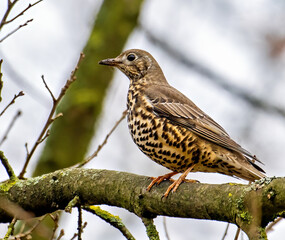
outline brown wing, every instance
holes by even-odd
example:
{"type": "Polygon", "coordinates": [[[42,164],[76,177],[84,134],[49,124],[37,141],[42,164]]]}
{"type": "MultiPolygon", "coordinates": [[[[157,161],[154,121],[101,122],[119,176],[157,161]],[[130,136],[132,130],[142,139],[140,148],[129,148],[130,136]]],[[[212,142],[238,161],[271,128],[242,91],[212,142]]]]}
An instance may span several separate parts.
{"type": "Polygon", "coordinates": [[[197,107],[194,103],[181,93],[175,89],[170,86],[160,86],[158,91],[157,85],[154,92],[152,87],[147,88],[145,93],[153,107],[153,110],[156,115],[167,118],[172,124],[179,125],[184,127],[195,133],[200,136],[218,145],[233,151],[239,152],[259,162],[261,162],[258,159],[230,138],[226,131],[217,123],[210,117],[197,107]]]}

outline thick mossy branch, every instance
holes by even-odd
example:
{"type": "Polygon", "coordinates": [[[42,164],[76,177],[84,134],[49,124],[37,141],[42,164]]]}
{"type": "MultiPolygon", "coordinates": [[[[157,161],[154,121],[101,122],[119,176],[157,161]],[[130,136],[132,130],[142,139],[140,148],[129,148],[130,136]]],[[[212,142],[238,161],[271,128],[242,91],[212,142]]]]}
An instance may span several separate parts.
{"type": "MultiPolygon", "coordinates": [[[[248,235],[252,230],[254,236],[258,227],[264,227],[277,216],[284,216],[285,208],[285,178],[277,178],[261,180],[250,185],[232,184],[215,184],[183,183],[175,193],[171,193],[168,198],[162,198],[163,194],[171,182],[165,181],[158,186],[154,186],[150,192],[146,192],[146,188],[151,180],[150,178],[123,172],[119,172],[106,170],[88,169],[64,169],[38,177],[17,181],[7,189],[4,182],[0,186],[0,199],[3,197],[12,202],[17,204],[26,211],[32,212],[37,216],[60,209],[64,209],[75,196],[79,196],[82,205],[94,205],[105,204],[124,208],[132,212],[141,217],[153,218],[159,215],[188,218],[206,219],[222,221],[238,224],[248,235]]],[[[0,210],[0,222],[6,222],[11,221],[12,217],[7,215],[4,210],[0,210]]]]}

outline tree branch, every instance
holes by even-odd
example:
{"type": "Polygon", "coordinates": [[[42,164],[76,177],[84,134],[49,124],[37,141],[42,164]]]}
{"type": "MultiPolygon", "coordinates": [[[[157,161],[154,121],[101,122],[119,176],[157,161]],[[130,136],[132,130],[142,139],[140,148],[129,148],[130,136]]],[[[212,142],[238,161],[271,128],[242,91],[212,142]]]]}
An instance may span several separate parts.
{"type": "MultiPolygon", "coordinates": [[[[61,170],[38,177],[32,178],[25,180],[19,180],[12,184],[4,183],[0,184],[0,198],[5,197],[10,201],[18,205],[26,211],[32,212],[37,216],[60,209],[64,209],[75,196],[79,196],[82,205],[94,205],[105,204],[124,208],[134,213],[140,217],[149,218],[154,218],[159,215],[187,218],[191,218],[215,220],[233,223],[240,227],[252,239],[260,239],[261,234],[265,234],[264,227],[278,216],[284,217],[285,213],[285,178],[266,178],[255,182],[250,185],[232,184],[215,184],[183,183],[175,194],[170,194],[168,198],[162,198],[164,192],[171,182],[166,181],[155,187],[148,193],[146,189],[151,180],[149,177],[134,175],[129,173],[104,170],[74,168],[61,170]]],[[[0,211],[0,222],[9,222],[14,217],[8,215],[3,208],[0,211]]]]}

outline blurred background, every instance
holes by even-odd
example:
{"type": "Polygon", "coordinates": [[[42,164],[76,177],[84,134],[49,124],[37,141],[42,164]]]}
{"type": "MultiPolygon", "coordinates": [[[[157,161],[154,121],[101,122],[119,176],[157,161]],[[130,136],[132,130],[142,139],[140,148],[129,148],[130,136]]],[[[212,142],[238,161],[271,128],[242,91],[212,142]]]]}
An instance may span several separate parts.
{"type": "MultiPolygon", "coordinates": [[[[103,1],[45,0],[29,9],[25,14],[1,29],[0,39],[29,19],[34,20],[0,43],[0,59],[3,59],[2,69],[4,86],[2,92],[1,111],[19,91],[23,91],[25,96],[18,98],[0,119],[0,142],[10,123],[20,109],[22,113],[9,133],[7,138],[0,146],[17,174],[21,171],[26,155],[25,142],[31,148],[38,136],[46,120],[52,105],[52,100],[41,79],[42,74],[56,97],[74,67],[81,51],[85,52],[86,58],[79,70],[77,79],[61,104],[59,111],[64,112],[64,117],[56,121],[51,130],[51,137],[36,150],[27,171],[26,177],[38,175],[74,164],[92,153],[102,141],[126,108],[126,98],[129,81],[121,72],[98,65],[98,60],[116,56],[125,49],[136,48],[144,49],[152,54],[160,64],[170,84],[182,92],[227,130],[231,137],[255,155],[264,163],[263,167],[268,176],[284,176],[285,167],[283,149],[285,145],[285,49],[285,2],[264,0],[243,1],[233,0],[198,1],[142,0],[103,1]]],[[[125,119],[110,137],[108,143],[86,167],[125,171],[141,175],[154,176],[165,174],[168,170],[154,163],[141,153],[132,141],[128,131],[125,119]]],[[[165,221],[170,239],[180,240],[189,239],[222,239],[227,223],[200,220],[156,217],[155,223],[162,239],[167,239],[163,222],[165,221]]],[[[84,213],[83,220],[89,222],[83,233],[83,239],[125,239],[119,231],[91,214],[84,213]]],[[[146,239],[145,228],[139,218],[123,209],[102,206],[102,208],[120,216],[132,234],[138,239],[146,239]]],[[[188,176],[204,183],[247,182],[218,174],[193,173],[188,176]]],[[[62,239],[70,239],[77,230],[77,214],[75,210],[72,215],[62,214],[59,229],[64,228],[66,233],[62,239]]],[[[279,239],[285,232],[285,224],[282,220],[268,235],[269,239],[279,239]]],[[[28,1],[19,1],[11,13],[11,18],[28,6],[28,1]]],[[[236,231],[236,226],[230,225],[226,239],[233,239],[236,231]]],[[[6,1],[0,1],[0,20],[8,7],[6,1]]],[[[0,181],[7,179],[4,168],[0,166],[0,181]]],[[[3,223],[0,227],[0,236],[4,236],[7,228],[3,223]]],[[[239,239],[247,239],[246,234],[240,234],[239,239]]]]}

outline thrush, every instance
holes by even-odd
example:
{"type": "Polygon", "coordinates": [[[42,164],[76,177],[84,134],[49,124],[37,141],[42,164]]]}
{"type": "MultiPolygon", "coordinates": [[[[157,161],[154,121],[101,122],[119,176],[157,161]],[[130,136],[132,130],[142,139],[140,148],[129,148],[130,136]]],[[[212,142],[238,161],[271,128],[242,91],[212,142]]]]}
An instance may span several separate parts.
{"type": "Polygon", "coordinates": [[[129,78],[130,82],[127,98],[128,118],[128,127],[133,140],[142,152],[155,162],[171,170],[172,172],[153,179],[147,189],[149,191],[154,184],[158,184],[178,173],[182,173],[182,175],[170,185],[164,195],[166,198],[171,190],[175,192],[180,184],[184,181],[189,172],[214,172],[236,177],[250,181],[265,177],[263,169],[256,165],[256,161],[261,163],[257,158],[234,141],[221,126],[199,108],[189,99],[176,89],[169,85],[159,65],[150,53],[137,49],[132,49],[124,52],[115,58],[106,59],[99,62],[99,64],[111,66],[118,68],[129,78]]]}

